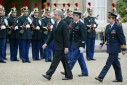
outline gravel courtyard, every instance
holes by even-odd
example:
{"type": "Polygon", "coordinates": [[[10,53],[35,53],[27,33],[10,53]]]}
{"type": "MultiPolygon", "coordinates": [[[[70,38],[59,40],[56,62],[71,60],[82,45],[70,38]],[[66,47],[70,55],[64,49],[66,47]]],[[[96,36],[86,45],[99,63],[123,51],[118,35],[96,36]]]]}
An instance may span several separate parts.
{"type": "Polygon", "coordinates": [[[98,60],[94,61],[88,61],[86,60],[87,65],[89,72],[89,77],[78,77],[78,73],[79,75],[81,73],[80,68],[78,63],[77,62],[73,70],[73,72],[74,80],[64,81],[62,79],[64,76],[59,73],[64,70],[63,69],[61,62],[60,65],[59,64],[58,68],[54,74],[51,80],[49,81],[43,78],[42,75],[43,74],[46,72],[49,67],[51,63],[47,63],[43,60],[37,61],[32,61],[31,56],[31,51],[30,53],[30,57],[31,61],[30,65],[29,63],[22,63],[20,59],[20,62],[10,62],[9,58],[10,58],[9,50],[7,50],[7,57],[8,59],[6,64],[1,64],[0,62],[0,85],[127,85],[127,55],[124,55],[124,56],[120,54],[121,60],[120,60],[122,68],[123,76],[124,81],[121,83],[114,83],[111,81],[115,79],[114,71],[112,67],[111,68],[105,78],[103,82],[101,83],[95,80],[94,78],[97,77],[101,70],[103,66],[104,66],[108,56],[106,53],[95,53],[95,58],[98,60]]]}

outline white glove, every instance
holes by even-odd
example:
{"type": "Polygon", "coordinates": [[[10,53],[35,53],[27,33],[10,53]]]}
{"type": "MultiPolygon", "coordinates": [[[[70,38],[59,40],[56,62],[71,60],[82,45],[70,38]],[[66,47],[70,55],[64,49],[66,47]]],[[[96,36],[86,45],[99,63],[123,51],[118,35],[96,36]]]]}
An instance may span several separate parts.
{"type": "Polygon", "coordinates": [[[81,54],[82,53],[84,52],[84,48],[82,47],[79,48],[81,54]]]}
{"type": "Polygon", "coordinates": [[[32,24],[32,21],[29,17],[27,18],[30,24],[32,24]]]}
{"type": "Polygon", "coordinates": [[[50,27],[52,32],[53,26],[52,24],[50,27]]]}
{"type": "Polygon", "coordinates": [[[6,29],[6,26],[2,25],[4,26],[1,26],[1,29],[6,29]]]}
{"type": "Polygon", "coordinates": [[[52,24],[55,24],[55,22],[52,18],[51,20],[52,24]]]}
{"type": "Polygon", "coordinates": [[[15,30],[19,29],[18,28],[18,26],[15,26],[15,30]]]}
{"type": "Polygon", "coordinates": [[[4,21],[6,25],[7,26],[8,26],[8,22],[7,19],[4,19],[4,21]]]}
{"type": "Polygon", "coordinates": [[[40,30],[40,27],[38,26],[35,28],[38,30],[40,30]]]}
{"type": "Polygon", "coordinates": [[[41,27],[41,21],[39,20],[38,22],[41,27]]]}
{"type": "Polygon", "coordinates": [[[30,28],[30,25],[28,24],[27,23],[26,28],[30,28]]]}

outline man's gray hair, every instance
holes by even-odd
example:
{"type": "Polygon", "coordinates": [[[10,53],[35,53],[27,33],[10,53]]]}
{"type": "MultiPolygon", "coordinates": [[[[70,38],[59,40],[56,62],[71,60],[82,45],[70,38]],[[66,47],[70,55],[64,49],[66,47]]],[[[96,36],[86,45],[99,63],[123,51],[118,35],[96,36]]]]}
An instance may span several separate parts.
{"type": "Polygon", "coordinates": [[[58,9],[54,11],[57,12],[58,12],[59,16],[61,16],[61,19],[63,17],[63,13],[62,10],[58,9]]]}

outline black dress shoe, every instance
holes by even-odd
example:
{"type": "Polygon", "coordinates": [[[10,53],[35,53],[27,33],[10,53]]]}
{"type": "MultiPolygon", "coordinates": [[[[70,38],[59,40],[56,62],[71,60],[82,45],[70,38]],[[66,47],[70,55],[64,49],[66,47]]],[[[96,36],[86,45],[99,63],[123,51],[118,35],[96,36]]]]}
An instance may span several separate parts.
{"type": "Polygon", "coordinates": [[[72,80],[74,78],[66,78],[66,77],[61,80],[72,80]]]}
{"type": "Polygon", "coordinates": [[[18,58],[17,60],[13,60],[15,61],[19,61],[18,58]]]}
{"type": "Polygon", "coordinates": [[[113,80],[115,81],[111,81],[114,82],[123,82],[123,80],[113,80]]]}
{"type": "Polygon", "coordinates": [[[89,59],[95,61],[97,59],[89,59]]]}
{"type": "Polygon", "coordinates": [[[87,57],[87,60],[90,61],[91,61],[91,59],[87,57]]]}
{"type": "Polygon", "coordinates": [[[4,58],[4,60],[7,60],[7,58],[4,58]]]}
{"type": "Polygon", "coordinates": [[[6,63],[4,60],[0,60],[0,63],[6,63]]]}
{"type": "Polygon", "coordinates": [[[47,60],[44,62],[52,62],[52,60],[47,60]]]}
{"type": "Polygon", "coordinates": [[[98,77],[95,78],[95,79],[101,82],[104,80],[98,77]]]}
{"type": "Polygon", "coordinates": [[[48,75],[42,75],[43,77],[49,80],[52,78],[48,75]]]}
{"type": "Polygon", "coordinates": [[[87,78],[88,74],[80,74],[77,76],[82,77],[86,76],[87,78]]]}
{"type": "Polygon", "coordinates": [[[31,61],[26,61],[27,63],[31,63],[31,61]]]}
{"type": "Polygon", "coordinates": [[[65,72],[61,72],[62,75],[65,75],[65,72]]]}
{"type": "Polygon", "coordinates": [[[22,63],[26,63],[26,61],[22,61],[22,63]]]}

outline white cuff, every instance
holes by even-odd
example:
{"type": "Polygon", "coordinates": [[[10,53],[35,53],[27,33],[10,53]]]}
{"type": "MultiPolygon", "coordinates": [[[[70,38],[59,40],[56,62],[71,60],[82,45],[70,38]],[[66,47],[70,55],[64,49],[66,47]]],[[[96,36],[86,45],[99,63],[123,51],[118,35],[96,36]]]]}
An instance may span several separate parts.
{"type": "Polygon", "coordinates": [[[26,28],[30,28],[30,25],[28,24],[27,23],[26,28]]]}
{"type": "Polygon", "coordinates": [[[18,26],[15,26],[16,31],[18,28],[18,26]]]}
{"type": "Polygon", "coordinates": [[[53,25],[50,26],[51,30],[53,29],[53,25]]]}
{"type": "Polygon", "coordinates": [[[2,27],[1,25],[1,29],[5,29],[7,28],[3,25],[2,27]]]}

